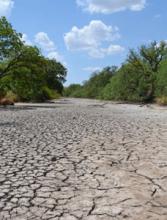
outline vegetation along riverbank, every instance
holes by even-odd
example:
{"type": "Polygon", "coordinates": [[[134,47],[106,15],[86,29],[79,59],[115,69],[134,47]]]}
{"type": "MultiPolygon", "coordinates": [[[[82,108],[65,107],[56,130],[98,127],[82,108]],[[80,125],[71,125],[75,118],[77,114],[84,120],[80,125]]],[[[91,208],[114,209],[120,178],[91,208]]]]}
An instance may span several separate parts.
{"type": "Polygon", "coordinates": [[[115,66],[109,66],[98,72],[93,73],[90,78],[81,85],[79,84],[73,84],[65,88],[64,92],[65,96],[70,97],[88,98],[92,98],[108,100],[124,101],[133,102],[156,102],[163,105],[167,103],[167,43],[163,41],[159,43],[153,42],[148,45],[144,45],[140,46],[138,50],[130,50],[128,56],[126,60],[119,68],[115,66]]]}
{"type": "Polygon", "coordinates": [[[126,60],[119,68],[115,66],[109,66],[100,71],[93,73],[90,78],[81,85],[79,84],[72,84],[65,88],[64,88],[63,83],[65,82],[67,71],[63,64],[53,59],[46,58],[36,46],[32,46],[26,45],[22,38],[22,34],[13,29],[12,25],[8,22],[6,18],[2,17],[0,21],[0,99],[4,98],[4,97],[13,101],[43,101],[51,99],[55,99],[63,95],[68,97],[91,98],[109,100],[115,100],[133,102],[156,102],[160,104],[167,104],[167,45],[165,41],[158,42],[153,42],[147,45],[142,45],[136,50],[130,50],[126,60]]]}

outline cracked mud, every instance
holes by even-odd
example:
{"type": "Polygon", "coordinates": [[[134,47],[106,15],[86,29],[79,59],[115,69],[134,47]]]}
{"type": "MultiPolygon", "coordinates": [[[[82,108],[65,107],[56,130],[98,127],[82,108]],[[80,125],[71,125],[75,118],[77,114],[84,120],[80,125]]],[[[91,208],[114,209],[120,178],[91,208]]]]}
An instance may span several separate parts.
{"type": "Polygon", "coordinates": [[[132,105],[119,105],[95,101],[70,99],[59,101],[50,108],[47,106],[36,106],[29,108],[26,106],[7,109],[0,108],[0,220],[5,220],[9,219],[16,220],[42,219],[49,220],[120,220],[124,219],[133,220],[167,220],[167,110],[153,109],[132,105]]]}

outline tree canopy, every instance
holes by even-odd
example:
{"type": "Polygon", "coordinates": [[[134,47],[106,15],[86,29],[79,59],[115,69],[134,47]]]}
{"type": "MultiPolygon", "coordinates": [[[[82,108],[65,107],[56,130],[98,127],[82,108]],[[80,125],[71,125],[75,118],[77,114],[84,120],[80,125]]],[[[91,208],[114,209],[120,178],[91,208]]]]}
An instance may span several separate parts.
{"type": "Polygon", "coordinates": [[[138,50],[130,50],[126,60],[119,68],[113,67],[109,67],[105,68],[101,71],[93,74],[90,78],[79,87],[79,85],[75,88],[75,92],[71,92],[71,89],[65,88],[69,96],[106,99],[109,100],[117,100],[135,102],[152,102],[161,97],[167,96],[167,46],[166,42],[162,41],[160,43],[154,42],[147,45],[143,45],[138,48],[138,50]]]}
{"type": "Polygon", "coordinates": [[[55,98],[62,93],[63,89],[63,84],[65,80],[67,73],[67,69],[59,62],[53,59],[49,59],[43,56],[40,51],[36,46],[28,46],[23,42],[22,38],[22,34],[15,31],[12,26],[4,16],[0,20],[0,92],[0,96],[10,93],[13,93],[19,100],[32,101],[42,101],[46,99],[55,98]]]}

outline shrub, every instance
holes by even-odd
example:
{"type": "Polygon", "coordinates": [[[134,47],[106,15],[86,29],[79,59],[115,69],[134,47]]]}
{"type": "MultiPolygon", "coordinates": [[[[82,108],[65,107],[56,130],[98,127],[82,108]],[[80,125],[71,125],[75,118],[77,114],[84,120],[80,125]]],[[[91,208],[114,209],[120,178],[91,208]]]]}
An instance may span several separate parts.
{"type": "Polygon", "coordinates": [[[161,65],[159,71],[157,75],[156,84],[155,91],[156,97],[162,97],[167,96],[167,61],[164,61],[161,65]]]}
{"type": "Polygon", "coordinates": [[[13,102],[18,102],[19,100],[18,96],[11,91],[8,91],[5,96],[5,98],[13,102]]]}
{"type": "Polygon", "coordinates": [[[164,96],[156,98],[156,103],[162,106],[163,106],[167,105],[167,96],[164,96]]]}
{"type": "Polygon", "coordinates": [[[77,84],[71,84],[70,86],[65,88],[63,94],[65,97],[76,97],[78,93],[78,91],[80,91],[82,87],[81,85],[77,84]]]}
{"type": "Polygon", "coordinates": [[[51,89],[46,86],[44,87],[43,88],[42,93],[42,97],[40,98],[47,100],[57,99],[60,98],[60,94],[57,93],[57,91],[51,89]]]}
{"type": "Polygon", "coordinates": [[[1,89],[0,90],[0,99],[2,99],[5,95],[4,91],[1,89]]]}

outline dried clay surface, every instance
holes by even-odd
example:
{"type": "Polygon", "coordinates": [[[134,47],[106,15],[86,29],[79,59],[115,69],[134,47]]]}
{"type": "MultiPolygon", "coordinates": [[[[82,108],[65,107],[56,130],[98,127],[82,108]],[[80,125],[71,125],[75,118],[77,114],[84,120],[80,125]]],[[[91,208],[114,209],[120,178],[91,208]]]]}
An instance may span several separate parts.
{"type": "Polygon", "coordinates": [[[13,107],[0,108],[0,220],[94,220],[120,220],[124,219],[131,220],[167,220],[167,109],[157,108],[151,108],[144,106],[125,104],[116,104],[91,100],[69,99],[64,99],[51,104],[18,104],[13,107]]]}

